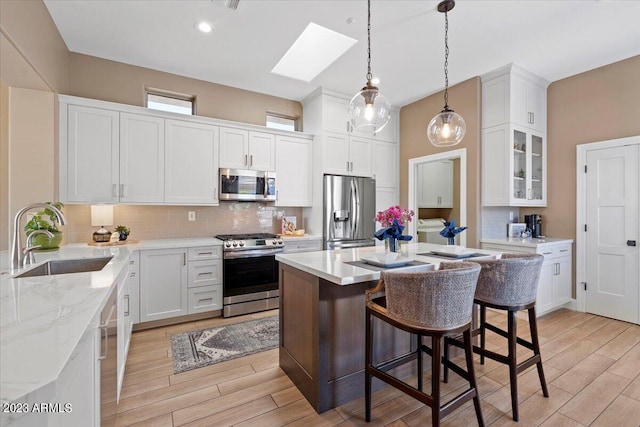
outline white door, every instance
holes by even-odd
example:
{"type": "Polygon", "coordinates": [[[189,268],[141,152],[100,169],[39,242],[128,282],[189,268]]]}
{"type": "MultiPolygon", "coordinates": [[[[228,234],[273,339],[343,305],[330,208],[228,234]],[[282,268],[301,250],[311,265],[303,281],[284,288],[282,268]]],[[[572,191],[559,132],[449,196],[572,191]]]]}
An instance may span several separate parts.
{"type": "Polygon", "coordinates": [[[248,131],[240,129],[220,127],[220,167],[225,168],[246,169],[249,167],[248,138],[248,131]]]}
{"type": "Polygon", "coordinates": [[[164,319],[188,314],[187,260],[187,250],[182,248],[176,249],[146,250],[140,252],[140,321],[144,322],[164,319]]]}
{"type": "Polygon", "coordinates": [[[276,157],[277,191],[276,206],[312,206],[312,152],[313,148],[312,144],[312,140],[279,135],[276,139],[276,157]]]}
{"type": "Polygon", "coordinates": [[[355,176],[368,177],[372,177],[372,144],[370,138],[350,137],[349,150],[350,170],[349,174],[355,176]]]}
{"type": "Polygon", "coordinates": [[[349,138],[346,134],[342,134],[325,132],[323,138],[322,157],[323,155],[323,173],[336,174],[340,174],[344,175],[349,173],[350,166],[349,161],[349,138]]]}
{"type": "Polygon", "coordinates": [[[586,258],[586,311],[592,313],[635,323],[639,322],[640,301],[639,292],[639,251],[638,243],[639,212],[639,180],[638,145],[633,145],[606,149],[587,151],[586,206],[587,241],[586,258]]]}
{"type": "Polygon", "coordinates": [[[267,133],[250,131],[248,140],[249,166],[252,169],[260,171],[275,171],[275,135],[267,133]]]}

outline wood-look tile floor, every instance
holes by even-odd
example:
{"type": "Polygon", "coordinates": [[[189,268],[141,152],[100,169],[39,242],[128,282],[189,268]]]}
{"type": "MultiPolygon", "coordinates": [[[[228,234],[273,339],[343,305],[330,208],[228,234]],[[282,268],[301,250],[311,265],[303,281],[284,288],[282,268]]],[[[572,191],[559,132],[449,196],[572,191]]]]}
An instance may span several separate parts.
{"type": "MultiPolygon", "coordinates": [[[[303,426],[349,426],[364,425],[364,399],[357,399],[319,416],[278,366],[278,349],[271,350],[175,375],[173,371],[169,336],[175,333],[262,317],[277,313],[273,311],[228,319],[216,318],[133,333],[116,421],[117,426],[303,426]]],[[[476,369],[485,423],[491,426],[563,426],[640,427],[640,326],[584,313],[562,309],[539,318],[539,335],[544,366],[550,397],[543,398],[535,366],[519,376],[520,423],[516,423],[511,419],[510,393],[507,367],[489,360],[482,366],[476,356],[476,369]]],[[[414,426],[431,424],[430,408],[390,387],[385,387],[374,394],[371,426],[414,426]]],[[[473,406],[469,403],[444,419],[442,426],[477,426],[473,406]]],[[[444,385],[445,399],[465,384],[453,373],[449,383],[444,385]]],[[[505,340],[490,333],[486,346],[495,350],[505,350],[505,340]]],[[[506,316],[499,312],[491,312],[487,314],[492,323],[505,325],[506,316]]],[[[525,318],[519,316],[519,328],[525,337],[528,326],[525,318]]]]}

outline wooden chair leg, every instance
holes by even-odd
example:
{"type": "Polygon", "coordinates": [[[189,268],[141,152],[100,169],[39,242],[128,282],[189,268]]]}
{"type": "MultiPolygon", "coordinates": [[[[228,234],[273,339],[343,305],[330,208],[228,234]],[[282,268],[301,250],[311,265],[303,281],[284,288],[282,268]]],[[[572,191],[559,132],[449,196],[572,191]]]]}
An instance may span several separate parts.
{"type": "MultiPolygon", "coordinates": [[[[537,322],[535,310],[535,307],[531,307],[528,311],[530,329],[534,355],[540,355],[540,349],[537,328],[537,322]]],[[[542,390],[544,397],[549,397],[549,395],[543,370],[542,361],[541,358],[537,363],[537,368],[542,390]]]]}
{"type": "Polygon", "coordinates": [[[480,364],[484,364],[485,359],[484,352],[486,340],[486,306],[480,304],[480,348],[483,350],[480,354],[480,364]]]}
{"type": "Polygon", "coordinates": [[[474,368],[473,356],[473,352],[471,340],[471,332],[472,331],[468,330],[463,333],[464,345],[465,356],[470,387],[476,391],[476,395],[473,399],[475,410],[479,427],[484,427],[484,423],[481,409],[480,402],[474,368]]]}
{"type": "Polygon", "coordinates": [[[516,356],[517,334],[517,311],[508,310],[508,353],[509,365],[510,383],[513,420],[517,422],[519,417],[518,408],[517,381],[517,360],[516,356]]]}
{"type": "Polygon", "coordinates": [[[418,384],[418,390],[423,391],[423,365],[422,342],[422,335],[417,334],[417,350],[418,384]]]}
{"type": "MultiPolygon", "coordinates": [[[[450,348],[449,340],[446,336],[444,339],[444,354],[443,356],[445,360],[449,360],[449,346],[450,348]]],[[[444,383],[448,383],[449,369],[447,365],[444,365],[443,370],[443,381],[444,383]]]]}
{"type": "Polygon", "coordinates": [[[372,382],[372,376],[369,371],[369,369],[372,363],[372,358],[373,348],[372,350],[373,338],[372,317],[367,309],[366,313],[365,332],[365,345],[366,349],[365,354],[365,418],[366,422],[370,422],[371,418],[372,382]]]}
{"type": "Polygon", "coordinates": [[[442,336],[434,335],[432,338],[432,396],[433,401],[432,412],[432,427],[439,427],[441,414],[440,407],[440,370],[442,353],[441,349],[442,343],[442,336]]]}

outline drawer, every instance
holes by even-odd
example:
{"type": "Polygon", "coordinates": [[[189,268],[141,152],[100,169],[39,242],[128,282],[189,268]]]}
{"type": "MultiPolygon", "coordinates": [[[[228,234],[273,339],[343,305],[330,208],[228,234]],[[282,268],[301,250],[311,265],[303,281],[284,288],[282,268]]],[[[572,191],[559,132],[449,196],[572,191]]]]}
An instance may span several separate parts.
{"type": "Polygon", "coordinates": [[[553,259],[561,257],[571,257],[571,244],[558,244],[560,245],[547,246],[538,249],[538,253],[543,255],[546,261],[548,259],[553,259]]]}
{"type": "Polygon", "coordinates": [[[322,249],[322,240],[311,240],[296,242],[291,242],[287,239],[284,252],[287,253],[303,252],[312,251],[318,251],[322,249]]]}
{"type": "Polygon", "coordinates": [[[190,261],[216,259],[222,257],[222,246],[209,246],[205,247],[198,247],[188,248],[188,258],[190,261]]]}
{"type": "Polygon", "coordinates": [[[188,265],[187,282],[189,288],[221,284],[223,280],[222,265],[223,267],[222,260],[210,260],[206,261],[189,261],[188,265]]]}
{"type": "Polygon", "coordinates": [[[188,289],[188,314],[200,313],[203,312],[222,309],[222,284],[218,285],[214,285],[188,289]]]}

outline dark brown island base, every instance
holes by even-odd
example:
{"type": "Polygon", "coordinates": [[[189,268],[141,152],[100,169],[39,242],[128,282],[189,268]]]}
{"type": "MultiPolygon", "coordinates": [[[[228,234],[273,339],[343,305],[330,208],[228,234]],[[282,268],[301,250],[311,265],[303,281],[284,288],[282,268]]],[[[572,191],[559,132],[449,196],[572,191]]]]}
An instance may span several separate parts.
{"type": "MultiPolygon", "coordinates": [[[[378,271],[347,264],[384,249],[371,247],[365,248],[277,255],[279,263],[280,317],[280,366],[317,411],[321,413],[364,395],[365,333],[365,290],[376,286],[380,275],[378,271]]],[[[374,319],[375,362],[389,360],[409,353],[415,346],[415,340],[407,333],[374,319]]],[[[442,259],[417,255],[441,246],[419,243],[406,245],[403,255],[425,264],[409,267],[415,269],[434,268],[442,259]]],[[[416,373],[415,363],[399,366],[393,373],[402,378],[416,373]]],[[[374,389],[382,388],[384,384],[374,379],[374,389]]]]}

